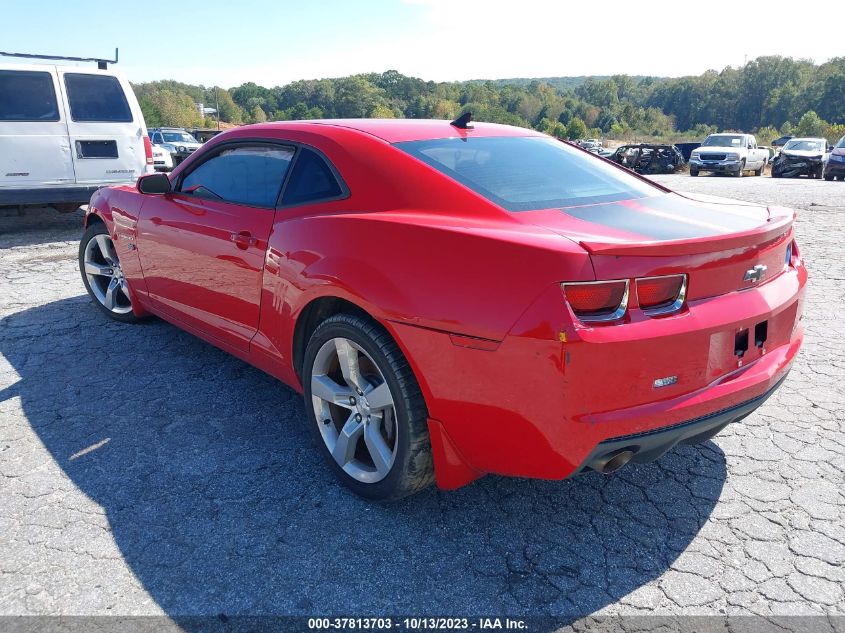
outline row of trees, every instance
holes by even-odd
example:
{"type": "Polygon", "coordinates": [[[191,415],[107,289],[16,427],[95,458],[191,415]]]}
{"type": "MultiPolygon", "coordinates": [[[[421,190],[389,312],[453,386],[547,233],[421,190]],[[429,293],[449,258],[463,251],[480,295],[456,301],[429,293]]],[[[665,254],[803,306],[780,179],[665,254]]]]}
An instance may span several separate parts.
{"type": "Polygon", "coordinates": [[[741,67],[680,78],[635,77],[624,75],[589,78],[562,78],[451,82],[432,82],[406,76],[394,70],[333,79],[303,80],[270,89],[250,82],[231,89],[190,85],[172,81],[159,81],[134,85],[148,125],[198,126],[211,124],[199,112],[196,103],[218,104],[220,120],[234,124],[293,119],[365,117],[451,118],[472,109],[475,119],[535,128],[565,139],[601,135],[622,139],[638,137],[665,138],[699,138],[715,130],[757,131],[762,143],[783,133],[798,132],[825,135],[832,140],[845,133],[845,56],[817,65],[810,61],[775,56],[758,58],[741,67]]]}

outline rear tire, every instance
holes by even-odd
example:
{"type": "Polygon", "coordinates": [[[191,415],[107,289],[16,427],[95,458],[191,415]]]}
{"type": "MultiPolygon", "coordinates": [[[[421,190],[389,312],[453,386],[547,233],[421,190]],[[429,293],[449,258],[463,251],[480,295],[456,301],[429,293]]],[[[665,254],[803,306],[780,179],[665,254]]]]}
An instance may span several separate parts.
{"type": "Polygon", "coordinates": [[[834,180],[834,176],[832,175],[825,175],[824,178],[824,180],[829,182],[834,180]]]}
{"type": "Polygon", "coordinates": [[[762,176],[766,166],[766,161],[764,161],[759,169],[755,170],[755,176],[762,176]]]}
{"type": "Polygon", "coordinates": [[[423,490],[434,481],[433,461],[427,423],[428,413],[420,388],[407,361],[396,343],[382,327],[373,322],[352,314],[338,314],[325,320],[316,328],[307,345],[302,372],[305,405],[308,421],[320,450],[340,481],[359,496],[381,501],[397,500],[423,490]]]}

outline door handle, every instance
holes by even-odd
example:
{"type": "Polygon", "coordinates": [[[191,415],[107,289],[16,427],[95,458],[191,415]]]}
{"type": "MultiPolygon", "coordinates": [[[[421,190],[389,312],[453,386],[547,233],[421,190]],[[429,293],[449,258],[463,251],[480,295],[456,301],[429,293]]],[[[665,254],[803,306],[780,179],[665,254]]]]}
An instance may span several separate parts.
{"type": "Polygon", "coordinates": [[[231,234],[230,239],[239,249],[246,250],[248,247],[253,246],[257,243],[257,239],[251,235],[251,233],[247,231],[239,231],[241,232],[231,234]]]}

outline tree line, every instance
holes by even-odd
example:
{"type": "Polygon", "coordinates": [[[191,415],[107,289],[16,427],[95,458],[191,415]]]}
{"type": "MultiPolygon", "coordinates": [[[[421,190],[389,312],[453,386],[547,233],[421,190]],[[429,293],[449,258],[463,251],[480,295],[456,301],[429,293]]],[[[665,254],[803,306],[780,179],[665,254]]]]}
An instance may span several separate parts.
{"type": "Polygon", "coordinates": [[[397,117],[451,119],[471,109],[474,119],[534,128],[562,138],[604,137],[626,140],[638,139],[669,140],[699,139],[711,132],[729,130],[756,132],[762,145],[782,134],[825,136],[832,142],[845,134],[845,56],[821,64],[779,56],[759,57],[741,67],[678,78],[619,75],[600,77],[568,77],[537,79],[505,79],[489,81],[437,82],[406,76],[394,70],[330,79],[303,80],[272,88],[246,83],[234,88],[196,86],[168,80],[133,84],[148,126],[169,125],[183,127],[213,126],[215,118],[201,115],[197,103],[218,108],[220,120],[233,124],[321,118],[397,117]]]}

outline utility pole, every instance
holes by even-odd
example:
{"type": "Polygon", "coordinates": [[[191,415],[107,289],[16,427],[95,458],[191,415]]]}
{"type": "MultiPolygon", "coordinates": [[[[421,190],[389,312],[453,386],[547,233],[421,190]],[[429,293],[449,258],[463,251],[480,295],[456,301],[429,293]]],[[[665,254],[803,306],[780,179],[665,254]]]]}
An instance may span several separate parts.
{"type": "Polygon", "coordinates": [[[218,90],[216,85],[214,88],[215,103],[215,107],[217,118],[217,131],[220,132],[220,118],[218,98],[218,90]]]}

